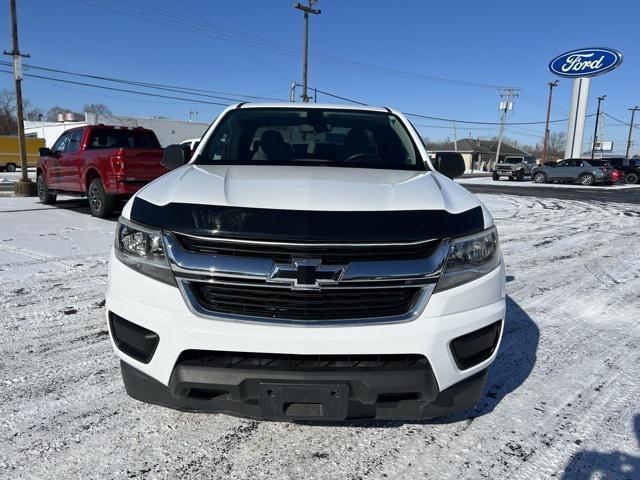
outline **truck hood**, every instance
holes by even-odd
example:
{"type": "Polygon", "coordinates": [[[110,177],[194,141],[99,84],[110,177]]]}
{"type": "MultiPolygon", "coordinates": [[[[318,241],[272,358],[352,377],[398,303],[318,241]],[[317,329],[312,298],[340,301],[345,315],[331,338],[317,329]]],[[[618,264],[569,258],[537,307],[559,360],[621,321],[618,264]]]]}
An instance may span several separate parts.
{"type": "Polygon", "coordinates": [[[518,163],[502,162],[503,163],[498,163],[496,166],[496,168],[503,167],[516,167],[524,165],[522,163],[518,163]]]}
{"type": "MultiPolygon", "coordinates": [[[[329,211],[443,210],[453,213],[459,213],[481,205],[478,199],[464,188],[436,172],[388,170],[357,168],[290,166],[220,165],[213,166],[188,164],[161,177],[138,192],[137,197],[159,206],[176,203],[287,210],[329,211]]],[[[126,218],[130,209],[130,201],[123,213],[126,218]]]]}

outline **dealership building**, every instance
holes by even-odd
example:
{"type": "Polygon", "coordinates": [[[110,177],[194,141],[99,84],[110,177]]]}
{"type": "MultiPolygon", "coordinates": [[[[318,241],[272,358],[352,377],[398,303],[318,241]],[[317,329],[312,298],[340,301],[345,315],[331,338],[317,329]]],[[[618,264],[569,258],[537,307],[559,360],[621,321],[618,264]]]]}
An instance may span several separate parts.
{"type": "MultiPolygon", "coordinates": [[[[465,166],[467,170],[480,170],[487,171],[491,170],[497,149],[497,140],[461,139],[454,144],[453,142],[446,144],[439,149],[444,150],[456,151],[461,154],[465,162],[465,166]]],[[[501,145],[499,160],[503,160],[508,156],[526,156],[531,155],[527,152],[503,142],[501,145]]]]}
{"type": "Polygon", "coordinates": [[[24,121],[25,135],[33,137],[45,138],[47,148],[51,146],[64,131],[73,128],[100,124],[133,127],[143,127],[154,131],[160,143],[164,147],[171,144],[179,143],[184,140],[201,137],[210,124],[183,121],[161,118],[152,118],[86,113],[83,121],[59,121],[55,122],[43,121],[24,121]]]}

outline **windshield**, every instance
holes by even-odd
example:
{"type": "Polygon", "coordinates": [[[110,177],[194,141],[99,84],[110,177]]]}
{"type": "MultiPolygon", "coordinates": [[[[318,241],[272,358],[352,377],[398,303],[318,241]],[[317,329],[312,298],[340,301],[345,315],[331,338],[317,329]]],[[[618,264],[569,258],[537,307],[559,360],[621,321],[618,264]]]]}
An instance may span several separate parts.
{"type": "Polygon", "coordinates": [[[307,165],[410,170],[426,170],[424,165],[410,136],[402,122],[392,113],[310,108],[250,108],[234,110],[225,115],[194,162],[198,164],[307,165]]]}
{"type": "Polygon", "coordinates": [[[523,158],[519,157],[506,157],[503,163],[521,163],[523,162],[523,158]]]}

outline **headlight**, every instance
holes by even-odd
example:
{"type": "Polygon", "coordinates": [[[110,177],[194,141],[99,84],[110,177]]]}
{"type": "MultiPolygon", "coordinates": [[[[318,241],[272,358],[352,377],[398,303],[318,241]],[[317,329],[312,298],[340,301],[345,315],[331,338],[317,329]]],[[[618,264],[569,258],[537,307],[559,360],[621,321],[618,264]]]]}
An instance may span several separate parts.
{"type": "Polygon", "coordinates": [[[436,292],[446,290],[474,280],[494,270],[500,263],[500,254],[496,229],[493,227],[480,233],[464,237],[453,239],[449,252],[444,270],[435,290],[436,292]]]}
{"type": "Polygon", "coordinates": [[[125,264],[138,272],[167,284],[175,286],[175,280],[166,257],[161,232],[120,217],[116,230],[115,251],[116,257],[125,264]]]}

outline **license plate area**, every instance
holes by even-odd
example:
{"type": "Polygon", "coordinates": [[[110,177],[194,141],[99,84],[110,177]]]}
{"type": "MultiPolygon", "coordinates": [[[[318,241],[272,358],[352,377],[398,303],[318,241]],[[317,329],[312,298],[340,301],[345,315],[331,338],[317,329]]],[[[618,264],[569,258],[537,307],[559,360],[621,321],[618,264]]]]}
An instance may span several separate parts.
{"type": "Polygon", "coordinates": [[[262,416],[267,419],[280,420],[343,420],[347,417],[349,386],[344,384],[299,384],[277,383],[260,383],[260,405],[262,416]]]}

